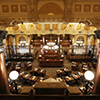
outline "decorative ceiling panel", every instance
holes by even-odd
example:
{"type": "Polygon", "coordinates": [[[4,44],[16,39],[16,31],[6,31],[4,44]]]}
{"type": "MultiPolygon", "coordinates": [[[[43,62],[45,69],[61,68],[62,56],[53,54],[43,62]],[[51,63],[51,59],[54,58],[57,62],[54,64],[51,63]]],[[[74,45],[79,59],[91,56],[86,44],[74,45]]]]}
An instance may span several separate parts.
{"type": "Polygon", "coordinates": [[[89,30],[91,28],[88,26],[84,26],[84,27],[85,30],[89,30]]]}
{"type": "Polygon", "coordinates": [[[84,12],[90,12],[91,10],[91,5],[84,5],[84,12]]]}
{"type": "Polygon", "coordinates": [[[36,24],[36,28],[39,30],[41,30],[41,24],[36,24]]]}
{"type": "Polygon", "coordinates": [[[20,8],[21,12],[27,12],[27,5],[20,5],[20,8]]]}
{"type": "Polygon", "coordinates": [[[49,30],[50,28],[50,24],[45,24],[45,30],[49,30]]]}
{"type": "Polygon", "coordinates": [[[82,26],[82,24],[77,24],[76,27],[76,31],[77,31],[81,30],[82,26]]]}
{"type": "Polygon", "coordinates": [[[18,12],[18,5],[11,5],[11,12],[18,12]]]}
{"type": "Polygon", "coordinates": [[[19,27],[18,25],[15,26],[11,28],[16,31],[17,29],[18,31],[19,27]]]}
{"type": "Polygon", "coordinates": [[[61,24],[61,30],[64,30],[65,29],[67,25],[65,24],[61,24]]]}
{"type": "MultiPolygon", "coordinates": [[[[53,31],[52,34],[56,34],[56,35],[61,34],[65,35],[63,34],[96,34],[93,32],[97,29],[96,28],[92,26],[93,27],[87,26],[86,25],[81,23],[82,24],[76,23],[70,23],[68,24],[52,24],[52,27],[53,31]],[[81,33],[78,32],[81,31],[81,33]]],[[[38,35],[42,34],[46,34],[50,33],[49,28],[48,31],[45,25],[50,26],[51,24],[44,24],[46,25],[42,24],[35,24],[37,25],[30,23],[32,24],[26,23],[22,23],[24,24],[19,24],[13,27],[9,27],[5,29],[8,31],[8,34],[15,34],[13,35],[17,34],[15,35],[20,34],[24,34],[22,33],[27,34],[25,35],[34,34],[38,34],[36,35],[40,34],[38,35]],[[45,26],[45,28],[43,28],[45,29],[41,28],[41,26],[44,27],[45,26]],[[22,32],[23,30],[23,33],[22,32]]]]}
{"type": "Polygon", "coordinates": [[[9,12],[9,6],[7,5],[2,5],[2,12],[6,12],[4,13],[9,12]]]}
{"type": "Polygon", "coordinates": [[[94,5],[93,8],[93,12],[100,12],[100,5],[94,5]]]}
{"type": "MultiPolygon", "coordinates": [[[[1,24],[4,25],[9,26],[12,21],[27,22],[39,23],[50,22],[60,22],[65,23],[74,22],[87,21],[87,19],[92,22],[93,25],[98,26],[100,27],[100,0],[14,0],[14,3],[13,0],[9,0],[9,2],[6,0],[0,0],[0,26],[1,24]],[[5,23],[3,23],[3,20],[5,20],[5,23]]],[[[45,29],[47,30],[49,29],[49,25],[45,25],[45,29]]],[[[58,26],[54,25],[56,26],[53,26],[54,29],[57,30],[58,26]]],[[[43,29],[38,26],[38,27],[41,31],[43,29]]],[[[31,29],[32,31],[32,28],[31,29]]],[[[63,28],[62,29],[63,31],[63,28]]]]}
{"type": "Polygon", "coordinates": [[[22,30],[26,30],[26,25],[25,24],[21,24],[21,28],[22,30]]]}
{"type": "Polygon", "coordinates": [[[76,12],[81,12],[81,5],[75,5],[74,10],[76,12]]]}
{"type": "Polygon", "coordinates": [[[57,26],[59,26],[57,24],[53,24],[52,27],[54,30],[57,30],[57,26]]]}

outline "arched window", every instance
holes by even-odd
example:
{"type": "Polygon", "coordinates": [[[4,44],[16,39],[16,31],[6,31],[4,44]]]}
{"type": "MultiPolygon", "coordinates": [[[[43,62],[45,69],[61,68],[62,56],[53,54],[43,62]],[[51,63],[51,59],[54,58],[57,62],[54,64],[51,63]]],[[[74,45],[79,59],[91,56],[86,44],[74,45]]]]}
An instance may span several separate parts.
{"type": "Polygon", "coordinates": [[[26,43],[26,41],[25,37],[21,36],[21,38],[20,36],[18,42],[21,43],[26,43]]]}
{"type": "Polygon", "coordinates": [[[84,43],[84,37],[83,36],[79,36],[76,41],[76,43],[80,43],[78,42],[83,43],[84,43]]]}

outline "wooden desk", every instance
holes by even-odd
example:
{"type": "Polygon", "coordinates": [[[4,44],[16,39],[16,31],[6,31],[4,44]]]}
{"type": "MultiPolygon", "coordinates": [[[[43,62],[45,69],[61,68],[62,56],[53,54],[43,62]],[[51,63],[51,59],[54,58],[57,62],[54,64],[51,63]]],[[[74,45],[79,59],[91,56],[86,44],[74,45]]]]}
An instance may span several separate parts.
{"type": "Polygon", "coordinates": [[[31,78],[30,76],[29,81],[31,81],[32,85],[33,84],[37,81],[38,77],[34,76],[32,77],[31,78]]]}
{"type": "Polygon", "coordinates": [[[59,69],[58,71],[57,69],[57,75],[58,77],[65,76],[65,72],[64,71],[59,69]]]}
{"type": "Polygon", "coordinates": [[[82,94],[78,87],[73,87],[69,86],[68,89],[70,95],[78,95],[82,94]]]}
{"type": "Polygon", "coordinates": [[[75,81],[73,77],[66,76],[65,79],[66,83],[67,83],[72,86],[73,85],[75,84],[75,81]]]}
{"type": "Polygon", "coordinates": [[[32,64],[28,64],[27,66],[27,70],[31,70],[32,68],[32,64]]]}
{"type": "Polygon", "coordinates": [[[36,82],[35,86],[34,87],[36,95],[40,95],[38,94],[45,95],[43,94],[48,95],[48,94],[51,95],[63,95],[65,90],[67,89],[66,84],[63,82],[36,82]]]}
{"type": "Polygon", "coordinates": [[[65,79],[63,79],[59,77],[60,78],[56,78],[56,80],[61,82],[65,82],[65,79]]]}
{"type": "Polygon", "coordinates": [[[30,75],[28,74],[24,75],[22,75],[22,78],[26,80],[29,79],[30,75]]]}
{"type": "Polygon", "coordinates": [[[62,67],[63,65],[63,59],[57,60],[48,60],[50,59],[46,60],[39,59],[39,66],[44,67],[62,67]]]}
{"type": "Polygon", "coordinates": [[[46,79],[43,77],[39,77],[37,80],[37,82],[41,82],[46,79]]]}
{"type": "Polygon", "coordinates": [[[29,94],[30,90],[34,88],[31,86],[23,86],[22,89],[21,94],[29,94]]]}

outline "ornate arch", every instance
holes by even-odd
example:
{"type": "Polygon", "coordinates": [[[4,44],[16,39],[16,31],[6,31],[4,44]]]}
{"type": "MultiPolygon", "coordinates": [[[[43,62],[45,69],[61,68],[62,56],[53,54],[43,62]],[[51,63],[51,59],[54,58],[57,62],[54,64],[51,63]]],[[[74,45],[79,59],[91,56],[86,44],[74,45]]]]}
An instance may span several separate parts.
{"type": "Polygon", "coordinates": [[[84,43],[86,46],[87,40],[86,35],[75,35],[75,44],[77,40],[80,36],[81,37],[84,39],[84,43]]]}
{"type": "Polygon", "coordinates": [[[26,39],[26,43],[28,43],[28,36],[26,35],[17,35],[16,38],[17,45],[18,45],[20,37],[22,36],[26,39]]]}

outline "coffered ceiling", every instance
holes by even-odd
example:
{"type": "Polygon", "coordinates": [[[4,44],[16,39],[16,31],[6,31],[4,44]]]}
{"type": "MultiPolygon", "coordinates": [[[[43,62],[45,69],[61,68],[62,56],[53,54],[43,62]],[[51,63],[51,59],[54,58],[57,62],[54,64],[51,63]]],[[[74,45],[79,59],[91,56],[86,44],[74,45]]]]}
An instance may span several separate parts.
{"type": "Polygon", "coordinates": [[[87,25],[99,27],[100,25],[100,0],[0,0],[0,29],[4,29],[9,26],[15,26],[17,24],[25,22],[31,22],[35,24],[43,23],[47,23],[47,22],[51,23],[52,22],[54,23],[59,22],[63,22],[61,23],[66,24],[70,22],[76,22],[85,23],[87,25]]]}

